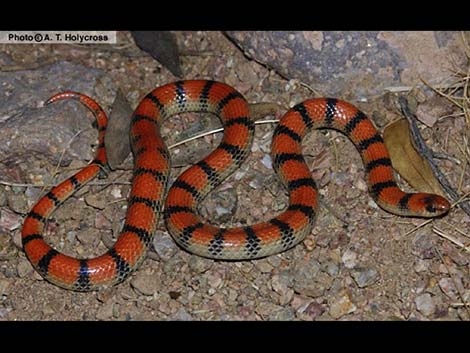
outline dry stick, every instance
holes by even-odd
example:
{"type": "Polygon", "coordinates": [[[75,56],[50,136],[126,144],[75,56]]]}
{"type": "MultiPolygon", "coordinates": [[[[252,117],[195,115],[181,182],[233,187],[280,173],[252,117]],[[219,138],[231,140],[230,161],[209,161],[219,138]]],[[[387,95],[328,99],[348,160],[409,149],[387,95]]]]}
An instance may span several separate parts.
{"type": "MultiPolygon", "coordinates": [[[[398,99],[403,114],[409,122],[410,127],[412,136],[419,153],[423,155],[427,160],[434,174],[446,192],[454,202],[458,200],[460,196],[451,186],[444,174],[441,171],[435,164],[433,160],[433,155],[432,151],[428,148],[421,135],[418,128],[415,120],[416,118],[414,114],[410,110],[408,106],[408,102],[404,96],[400,96],[398,99]]],[[[458,205],[466,214],[470,215],[470,201],[462,202],[458,205]]]]}
{"type": "Polygon", "coordinates": [[[446,239],[463,249],[468,252],[470,252],[470,247],[468,246],[467,246],[458,240],[451,236],[446,234],[444,231],[439,228],[435,226],[432,228],[433,232],[446,239]]]}

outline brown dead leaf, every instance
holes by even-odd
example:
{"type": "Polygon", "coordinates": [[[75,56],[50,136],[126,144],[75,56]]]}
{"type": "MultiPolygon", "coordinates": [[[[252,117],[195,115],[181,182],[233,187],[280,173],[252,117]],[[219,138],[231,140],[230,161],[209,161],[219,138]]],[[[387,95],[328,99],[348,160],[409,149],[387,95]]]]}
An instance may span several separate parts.
{"type": "Polygon", "coordinates": [[[108,126],[105,138],[105,143],[108,160],[108,164],[112,170],[116,169],[124,160],[129,154],[131,150],[130,145],[129,135],[131,116],[133,111],[122,92],[119,89],[111,108],[111,112],[109,116],[108,126]]]}
{"type": "Polygon", "coordinates": [[[445,195],[439,183],[435,177],[429,164],[415,149],[412,142],[408,122],[405,118],[390,123],[384,130],[384,142],[389,152],[393,167],[412,187],[418,191],[436,194],[443,196],[445,195]]]}

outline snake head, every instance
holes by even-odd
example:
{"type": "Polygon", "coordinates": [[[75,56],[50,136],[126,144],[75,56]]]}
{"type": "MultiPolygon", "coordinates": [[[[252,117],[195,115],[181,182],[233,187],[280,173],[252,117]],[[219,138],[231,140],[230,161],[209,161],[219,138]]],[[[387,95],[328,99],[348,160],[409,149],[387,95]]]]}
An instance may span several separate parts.
{"type": "Polygon", "coordinates": [[[451,206],[448,200],[441,196],[433,194],[422,193],[420,198],[420,202],[422,202],[423,208],[423,212],[422,217],[436,217],[442,215],[446,213],[450,210],[451,206]]]}

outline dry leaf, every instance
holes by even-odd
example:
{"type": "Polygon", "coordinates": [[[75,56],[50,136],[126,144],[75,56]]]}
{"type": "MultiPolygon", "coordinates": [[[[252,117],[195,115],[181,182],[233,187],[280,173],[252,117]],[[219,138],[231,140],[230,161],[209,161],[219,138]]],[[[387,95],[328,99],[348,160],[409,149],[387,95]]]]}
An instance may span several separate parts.
{"type": "Polygon", "coordinates": [[[122,92],[119,89],[111,108],[111,112],[109,116],[108,126],[105,137],[105,142],[108,164],[112,170],[116,169],[130,153],[130,145],[129,134],[131,118],[133,111],[122,92]]]}
{"type": "Polygon", "coordinates": [[[424,192],[436,194],[443,196],[445,195],[439,183],[435,177],[429,164],[416,150],[413,145],[410,131],[407,119],[400,119],[388,125],[384,131],[384,138],[385,144],[390,154],[393,168],[415,189],[420,192],[424,192]]]}

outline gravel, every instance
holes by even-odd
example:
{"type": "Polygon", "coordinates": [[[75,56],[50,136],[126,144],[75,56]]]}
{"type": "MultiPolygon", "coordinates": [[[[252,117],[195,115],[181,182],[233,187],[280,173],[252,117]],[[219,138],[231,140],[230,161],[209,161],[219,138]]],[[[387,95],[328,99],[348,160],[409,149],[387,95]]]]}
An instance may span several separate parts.
{"type": "MultiPolygon", "coordinates": [[[[324,200],[335,214],[321,207],[314,231],[296,247],[281,254],[254,261],[216,261],[189,254],[178,247],[165,231],[162,216],[157,227],[164,233],[155,236],[156,261],[147,259],[130,278],[106,291],[95,293],[79,293],[60,289],[44,281],[21,254],[21,226],[24,216],[24,200],[30,207],[40,194],[49,191],[36,187],[0,186],[0,255],[4,255],[2,244],[12,251],[0,260],[0,318],[10,320],[345,320],[413,319],[469,320],[466,308],[453,305],[462,301],[452,283],[455,279],[462,294],[469,293],[468,265],[470,257],[453,244],[431,232],[434,225],[457,237],[455,229],[468,230],[470,218],[457,211],[401,237],[423,221],[392,216],[380,209],[364,191],[364,168],[355,147],[342,135],[327,130],[313,132],[304,138],[303,151],[324,200]],[[349,222],[346,227],[334,214],[349,222]],[[442,254],[442,261],[434,250],[442,254]]],[[[82,91],[98,100],[108,112],[118,86],[133,108],[153,87],[175,80],[160,64],[140,52],[131,41],[124,41],[118,50],[104,50],[95,46],[55,46],[52,51],[56,64],[1,74],[6,77],[5,95],[0,95],[0,100],[5,108],[0,123],[4,139],[0,172],[5,182],[35,184],[53,184],[51,175],[71,137],[78,133],[64,153],[57,180],[61,180],[91,159],[98,132],[91,127],[91,114],[75,102],[62,102],[43,108],[42,101],[53,93],[65,88],[82,91]]],[[[187,77],[205,77],[230,83],[245,93],[249,102],[277,102],[281,108],[267,119],[280,118],[289,104],[296,104],[312,96],[312,92],[295,80],[288,82],[272,71],[246,58],[221,32],[176,32],[180,44],[190,52],[211,54],[191,56],[183,65],[187,77]]],[[[205,199],[200,208],[209,223],[229,227],[269,220],[287,207],[287,193],[270,167],[269,151],[274,124],[256,125],[256,147],[240,169],[205,199]]],[[[98,183],[110,184],[85,187],[55,212],[48,226],[48,241],[64,253],[92,256],[104,249],[97,234],[121,229],[127,205],[124,199],[130,192],[132,158],[128,158],[120,168],[98,183]]],[[[170,150],[173,158],[172,178],[217,146],[223,134],[216,133],[170,150]]],[[[190,114],[166,120],[161,130],[169,145],[181,138],[220,126],[216,119],[206,124],[206,117],[190,114]]],[[[439,128],[425,128],[431,148],[437,140],[461,141],[461,132],[465,126],[464,116],[439,121],[439,128]]],[[[0,51],[10,53],[13,66],[50,59],[50,53],[39,46],[5,46],[0,51]]],[[[382,127],[395,118],[393,101],[386,107],[386,98],[369,96],[367,101],[356,101],[368,115],[377,110],[383,118],[382,127]]],[[[451,180],[468,180],[470,168],[462,176],[451,162],[443,161],[441,167],[451,180]]],[[[460,154],[456,144],[449,142],[446,152],[451,155],[460,154]]],[[[434,92],[420,91],[423,102],[434,92]]]]}

